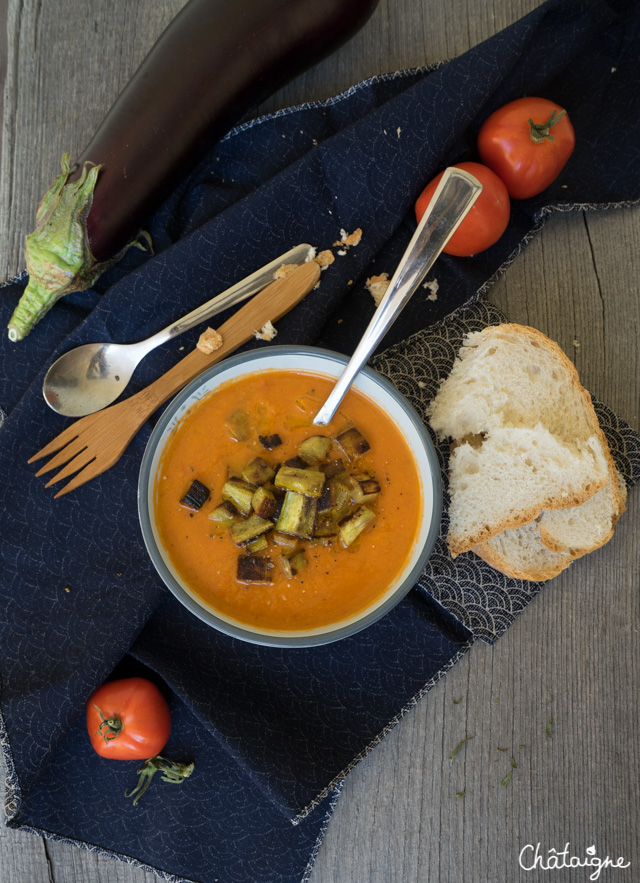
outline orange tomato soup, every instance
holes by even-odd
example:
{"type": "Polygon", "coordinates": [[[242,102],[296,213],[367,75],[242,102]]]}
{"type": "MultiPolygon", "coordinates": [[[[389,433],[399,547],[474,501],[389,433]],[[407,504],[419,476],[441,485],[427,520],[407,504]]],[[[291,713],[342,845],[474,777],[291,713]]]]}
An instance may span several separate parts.
{"type": "Polygon", "coordinates": [[[222,615],[257,629],[280,632],[310,630],[328,626],[357,614],[381,597],[406,564],[418,535],[423,490],[414,457],[395,423],[372,401],[354,389],[349,391],[332,423],[326,427],[313,426],[313,417],[335,383],[334,379],[315,374],[270,369],[224,383],[192,407],[176,427],[166,445],[156,479],[155,495],[155,520],[160,539],[177,572],[195,595],[222,615]],[[244,554],[227,533],[216,532],[208,515],[221,501],[221,490],[228,477],[238,474],[257,455],[273,466],[295,456],[298,443],[312,435],[335,435],[353,423],[369,443],[370,449],[349,466],[374,477],[382,488],[376,500],[370,504],[376,518],[347,549],[337,539],[330,546],[302,540],[309,565],[295,577],[287,577],[277,559],[282,550],[270,540],[267,553],[274,561],[269,583],[242,583],[236,577],[238,555],[244,554]],[[195,478],[211,490],[211,496],[198,512],[191,511],[180,502],[195,478]],[[231,437],[229,418],[240,410],[248,424],[249,437],[241,442],[231,437]],[[282,438],[282,445],[268,451],[257,438],[276,433],[282,438]]]}

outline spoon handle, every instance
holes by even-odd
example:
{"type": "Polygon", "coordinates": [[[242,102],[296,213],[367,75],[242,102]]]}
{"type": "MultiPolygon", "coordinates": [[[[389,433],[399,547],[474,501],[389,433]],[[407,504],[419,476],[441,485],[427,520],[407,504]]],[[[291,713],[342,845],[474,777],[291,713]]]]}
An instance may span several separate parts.
{"type": "Polygon", "coordinates": [[[362,338],[329,396],[314,419],[315,425],[325,425],[331,422],[343,398],[357,374],[400,313],[482,191],[482,186],[477,179],[465,171],[451,167],[446,169],[440,182],[392,278],[389,285],[362,338]]]}
{"type": "Polygon", "coordinates": [[[247,299],[274,281],[274,273],[284,264],[300,264],[306,261],[313,252],[312,246],[302,242],[253,273],[195,309],[175,322],[140,343],[145,344],[145,354],[160,345],[190,329],[202,322],[247,299]]]}

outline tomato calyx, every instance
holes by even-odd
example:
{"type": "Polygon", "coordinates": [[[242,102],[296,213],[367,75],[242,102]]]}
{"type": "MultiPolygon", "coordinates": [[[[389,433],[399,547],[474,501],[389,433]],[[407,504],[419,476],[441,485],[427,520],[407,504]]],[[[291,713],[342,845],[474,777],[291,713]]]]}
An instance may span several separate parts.
{"type": "Polygon", "coordinates": [[[94,703],[94,706],[97,710],[101,718],[101,722],[96,732],[107,742],[111,741],[117,738],[123,729],[123,722],[117,715],[107,718],[105,717],[101,709],[94,703]]]}
{"type": "Polygon", "coordinates": [[[534,123],[530,117],[528,120],[531,140],[537,143],[542,143],[546,139],[552,142],[555,140],[549,130],[567,113],[565,109],[558,111],[554,109],[549,118],[545,123],[534,123]]]}
{"type": "Polygon", "coordinates": [[[133,803],[135,807],[150,785],[155,775],[159,770],[162,774],[160,780],[174,784],[180,784],[191,775],[194,769],[194,763],[181,763],[172,761],[159,755],[157,755],[146,760],[142,767],[138,770],[139,778],[136,787],[129,791],[125,791],[125,797],[133,797],[133,803]]]}

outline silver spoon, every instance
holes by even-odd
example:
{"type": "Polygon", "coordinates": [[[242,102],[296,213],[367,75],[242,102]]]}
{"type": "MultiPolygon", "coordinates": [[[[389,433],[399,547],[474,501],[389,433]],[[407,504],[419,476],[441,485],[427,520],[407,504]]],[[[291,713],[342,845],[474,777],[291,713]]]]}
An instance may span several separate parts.
{"type": "Polygon", "coordinates": [[[283,263],[299,264],[305,261],[313,251],[311,246],[303,243],[296,246],[177,321],[145,340],[131,344],[97,343],[83,345],[67,352],[55,361],[46,374],[43,383],[43,394],[48,406],[62,415],[76,417],[88,415],[105,407],[117,399],[127,385],[137,365],[151,350],[208,319],[254,295],[273,281],[275,272],[283,263]]]}
{"type": "Polygon", "coordinates": [[[371,354],[394,322],[432,266],[450,238],[482,192],[482,185],[474,176],[462,170],[451,167],[446,169],[440,182],[396,270],[384,295],[352,356],[327,399],[318,412],[313,422],[318,426],[330,423],[351,384],[371,354]]]}

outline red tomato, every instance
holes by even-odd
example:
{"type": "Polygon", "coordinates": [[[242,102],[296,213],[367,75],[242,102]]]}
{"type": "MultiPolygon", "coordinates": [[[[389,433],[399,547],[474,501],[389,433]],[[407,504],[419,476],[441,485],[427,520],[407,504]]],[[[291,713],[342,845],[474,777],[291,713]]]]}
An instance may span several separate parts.
{"type": "Polygon", "coordinates": [[[572,153],[575,145],[575,133],[566,111],[557,104],[542,98],[522,98],[511,102],[491,114],[483,124],[479,132],[477,145],[481,160],[503,179],[512,198],[525,199],[536,195],[544,190],[556,179],[572,153]]]}
{"type": "Polygon", "coordinates": [[[91,743],[96,752],[103,757],[122,760],[150,758],[158,754],[164,747],[168,740],[171,726],[170,711],[167,703],[159,689],[151,682],[143,678],[134,677],[106,683],[96,690],[88,701],[86,709],[86,724],[91,743]]]}
{"type": "MultiPolygon", "coordinates": [[[[510,201],[506,187],[497,175],[485,166],[474,162],[462,162],[455,166],[475,176],[483,186],[483,191],[444,248],[445,253],[457,256],[471,256],[488,248],[498,240],[506,228],[510,217],[510,201]]],[[[416,219],[420,221],[443,174],[442,172],[426,186],[416,202],[416,219]]]]}

